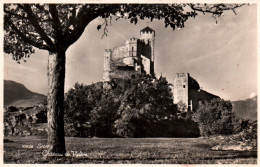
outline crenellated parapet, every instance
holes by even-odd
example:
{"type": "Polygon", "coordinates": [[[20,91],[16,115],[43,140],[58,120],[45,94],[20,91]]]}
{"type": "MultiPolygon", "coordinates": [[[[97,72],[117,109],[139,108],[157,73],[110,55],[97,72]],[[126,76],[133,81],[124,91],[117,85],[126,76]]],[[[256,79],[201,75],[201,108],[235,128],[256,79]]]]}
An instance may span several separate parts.
{"type": "Polygon", "coordinates": [[[127,40],[125,40],[125,44],[127,45],[128,44],[137,44],[140,40],[136,38],[131,38],[127,40]]]}
{"type": "Polygon", "coordinates": [[[150,35],[155,36],[155,31],[149,27],[148,26],[146,27],[140,31],[140,35],[142,36],[143,35],[150,35]]]}

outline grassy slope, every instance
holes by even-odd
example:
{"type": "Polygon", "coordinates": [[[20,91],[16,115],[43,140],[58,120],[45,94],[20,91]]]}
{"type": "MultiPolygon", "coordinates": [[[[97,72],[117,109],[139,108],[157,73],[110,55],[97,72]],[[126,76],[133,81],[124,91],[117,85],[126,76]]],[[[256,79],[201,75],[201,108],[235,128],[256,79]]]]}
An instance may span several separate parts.
{"type": "Polygon", "coordinates": [[[11,106],[22,107],[26,107],[33,106],[42,101],[47,98],[45,97],[47,96],[40,94],[36,93],[29,90],[22,84],[13,81],[5,80],[4,81],[4,106],[11,106]]]}
{"type": "MultiPolygon", "coordinates": [[[[210,150],[211,147],[218,144],[218,141],[212,139],[200,138],[105,138],[74,138],[70,137],[66,138],[67,152],[72,155],[71,151],[75,151],[85,153],[85,155],[76,157],[77,156],[72,156],[59,159],[53,163],[141,163],[148,164],[152,163],[181,164],[214,164],[218,163],[241,164],[256,163],[257,152],[241,151],[214,151],[210,150]]],[[[37,147],[38,143],[46,144],[46,138],[42,137],[38,137],[10,137],[4,138],[14,141],[10,142],[4,143],[4,163],[51,163],[42,156],[43,149],[37,147]],[[33,145],[34,149],[22,148],[23,144],[33,145]]]]}

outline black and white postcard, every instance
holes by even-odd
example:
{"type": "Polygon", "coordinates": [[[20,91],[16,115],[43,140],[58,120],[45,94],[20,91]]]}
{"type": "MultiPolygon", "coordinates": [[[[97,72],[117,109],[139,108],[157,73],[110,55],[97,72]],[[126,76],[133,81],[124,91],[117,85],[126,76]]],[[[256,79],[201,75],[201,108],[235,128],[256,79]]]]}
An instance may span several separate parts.
{"type": "Polygon", "coordinates": [[[2,72],[3,81],[2,98],[2,118],[3,164],[174,164],[249,164],[256,167],[258,154],[257,149],[257,103],[258,99],[257,78],[258,67],[257,50],[259,46],[257,42],[257,10],[259,4],[240,1],[227,3],[160,1],[124,1],[120,2],[106,1],[96,1],[60,2],[48,1],[41,3],[31,2],[5,1],[1,3],[2,15],[2,51],[3,55],[2,72]]]}

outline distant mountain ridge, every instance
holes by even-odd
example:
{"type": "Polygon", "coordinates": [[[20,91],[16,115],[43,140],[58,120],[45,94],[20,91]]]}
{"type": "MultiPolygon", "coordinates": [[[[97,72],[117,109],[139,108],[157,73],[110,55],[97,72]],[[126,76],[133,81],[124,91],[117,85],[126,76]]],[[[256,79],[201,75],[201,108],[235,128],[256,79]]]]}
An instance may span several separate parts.
{"type": "Polygon", "coordinates": [[[26,88],[23,84],[15,82],[15,81],[8,80],[4,80],[4,107],[12,106],[19,107],[28,107],[33,106],[46,99],[46,97],[45,95],[33,92],[26,88]]]}
{"type": "Polygon", "coordinates": [[[232,103],[233,107],[233,110],[236,116],[238,116],[240,118],[253,120],[253,121],[257,120],[257,96],[244,100],[233,101],[232,103]]]}

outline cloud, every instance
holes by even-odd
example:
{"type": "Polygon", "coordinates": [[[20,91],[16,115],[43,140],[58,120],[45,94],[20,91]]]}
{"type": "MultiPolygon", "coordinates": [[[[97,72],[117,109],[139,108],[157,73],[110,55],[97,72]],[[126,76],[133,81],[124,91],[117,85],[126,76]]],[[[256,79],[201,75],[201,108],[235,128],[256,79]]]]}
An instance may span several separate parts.
{"type": "Polygon", "coordinates": [[[256,96],[256,93],[254,92],[252,92],[249,97],[250,98],[252,98],[256,96]]]}

